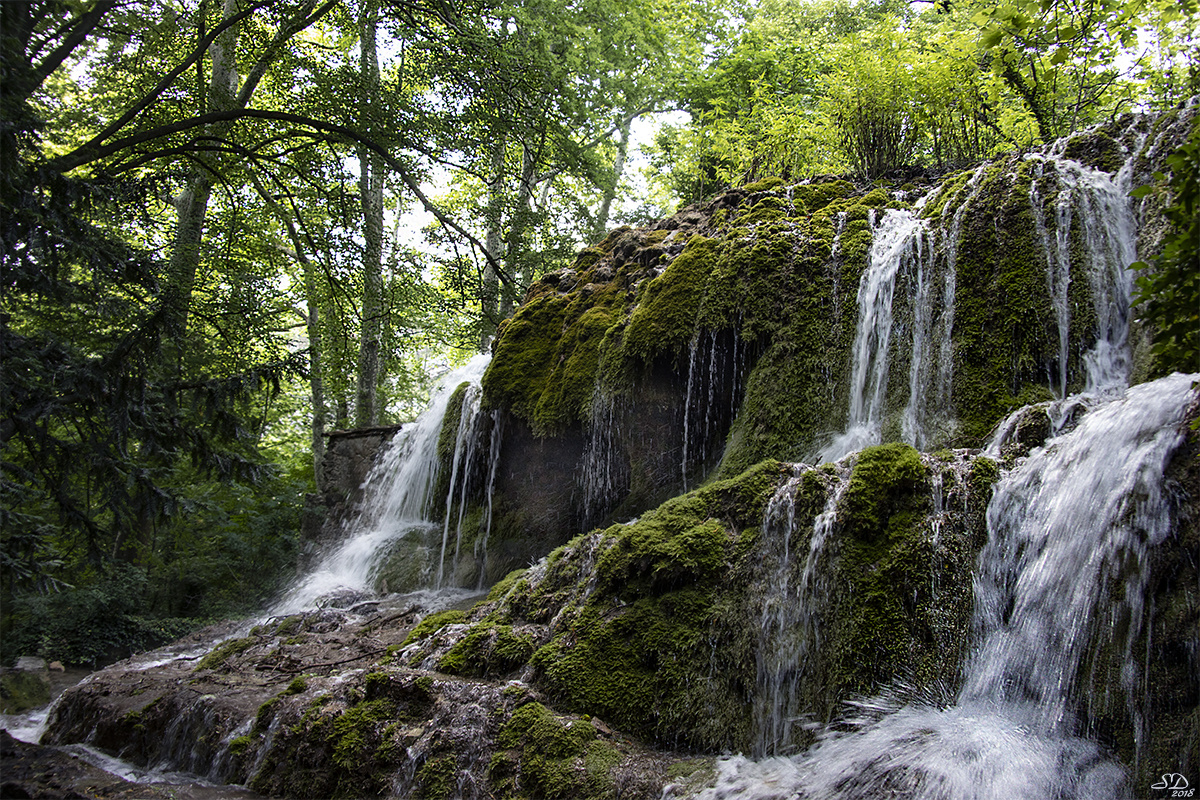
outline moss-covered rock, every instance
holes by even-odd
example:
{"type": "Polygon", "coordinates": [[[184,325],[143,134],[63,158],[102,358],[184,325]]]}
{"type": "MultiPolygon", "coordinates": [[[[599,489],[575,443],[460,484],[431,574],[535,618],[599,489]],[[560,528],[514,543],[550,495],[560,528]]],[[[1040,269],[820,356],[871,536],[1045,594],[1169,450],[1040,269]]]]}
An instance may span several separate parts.
{"type": "MultiPolygon", "coordinates": [[[[805,560],[797,556],[781,566],[772,554],[781,531],[762,529],[768,503],[788,502],[786,553],[807,554],[817,516],[838,496],[832,538],[819,565],[830,589],[812,602],[821,602],[821,648],[810,654],[812,681],[796,688],[795,713],[830,720],[844,700],[903,678],[925,684],[952,684],[967,645],[972,606],[970,581],[961,581],[986,537],[983,510],[998,472],[994,462],[956,450],[934,459],[901,444],[864,450],[852,469],[792,467],[768,460],[734,479],[716,481],[668,502],[631,523],[580,536],[556,550],[468,614],[468,625],[450,627],[404,651],[408,663],[464,674],[499,677],[523,672],[556,708],[595,716],[661,744],[716,752],[753,748],[763,648],[776,646],[762,635],[769,593],[784,569],[792,586],[804,581],[805,560]],[[935,510],[934,483],[942,503],[935,510]]],[[[501,759],[496,772],[511,775],[511,765],[501,759]]],[[[809,735],[797,727],[797,746],[809,735]]]]}
{"type": "Polygon", "coordinates": [[[22,670],[5,670],[0,676],[0,713],[13,714],[40,707],[50,702],[50,685],[48,680],[42,673],[22,670]]]}

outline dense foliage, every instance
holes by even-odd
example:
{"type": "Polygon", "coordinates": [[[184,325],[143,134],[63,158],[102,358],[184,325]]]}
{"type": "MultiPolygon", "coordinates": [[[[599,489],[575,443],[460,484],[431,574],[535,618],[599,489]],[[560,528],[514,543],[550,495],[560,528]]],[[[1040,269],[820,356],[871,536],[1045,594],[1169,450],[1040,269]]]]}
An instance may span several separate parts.
{"type": "MultiPolygon", "coordinates": [[[[567,265],[581,244],[600,239],[611,223],[643,219],[731,185],[835,171],[872,179],[896,170],[952,167],[1058,136],[1133,107],[1166,107],[1200,91],[1196,4],[1156,0],[1013,0],[1000,5],[778,0],[462,0],[222,0],[33,0],[0,4],[0,531],[6,658],[29,652],[91,663],[177,633],[197,618],[254,607],[275,591],[294,558],[303,496],[317,487],[326,429],[407,419],[420,407],[431,376],[481,346],[540,274],[567,265]],[[638,121],[666,111],[687,112],[658,129],[640,195],[631,168],[638,121]],[[407,231],[414,210],[428,223],[422,232],[407,231]]],[[[1163,331],[1163,364],[1195,362],[1195,265],[1194,152],[1184,151],[1172,174],[1177,233],[1142,283],[1147,317],[1163,331]]]]}
{"type": "MultiPolygon", "coordinates": [[[[1174,226],[1166,237],[1161,252],[1151,265],[1141,261],[1133,265],[1142,272],[1137,279],[1142,318],[1147,321],[1155,332],[1153,350],[1159,369],[1165,373],[1175,370],[1193,372],[1200,370],[1200,125],[1194,129],[1188,142],[1167,159],[1171,171],[1169,183],[1170,200],[1165,213],[1174,226]]],[[[1144,197],[1151,192],[1150,187],[1139,187],[1134,194],[1144,197]]],[[[1159,179],[1165,181],[1167,176],[1159,173],[1159,179]]]]}
{"type": "Polygon", "coordinates": [[[997,153],[1048,141],[1129,110],[1169,108],[1200,91],[1200,59],[1196,45],[1198,17],[1196,3],[1101,0],[1034,0],[999,3],[930,3],[764,0],[749,11],[740,33],[721,44],[710,63],[681,86],[681,102],[692,114],[687,124],[664,128],[658,138],[659,186],[689,200],[774,175],[791,180],[822,173],[852,171],[870,179],[904,168],[961,166],[997,153]]]}

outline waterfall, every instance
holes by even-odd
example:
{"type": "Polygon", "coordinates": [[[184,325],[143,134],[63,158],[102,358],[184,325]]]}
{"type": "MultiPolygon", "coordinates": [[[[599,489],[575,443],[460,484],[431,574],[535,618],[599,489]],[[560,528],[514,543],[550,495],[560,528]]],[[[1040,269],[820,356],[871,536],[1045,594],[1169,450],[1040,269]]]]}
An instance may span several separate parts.
{"type": "Polygon", "coordinates": [[[700,347],[700,335],[697,331],[692,337],[689,344],[689,364],[684,405],[684,414],[682,435],[681,460],[681,471],[682,487],[685,493],[689,489],[690,443],[692,407],[694,394],[698,391],[694,387],[698,379],[697,374],[697,364],[700,347]]]}
{"type": "Polygon", "coordinates": [[[796,500],[808,465],[793,465],[793,475],[775,494],[768,504],[763,521],[764,552],[763,563],[767,577],[761,582],[764,589],[757,653],[757,689],[754,712],[757,753],[763,756],[790,748],[796,715],[796,691],[806,673],[807,655],[819,646],[820,614],[826,602],[827,587],[817,567],[825,556],[825,546],[836,520],[836,507],[848,484],[849,470],[843,467],[833,478],[823,510],[814,520],[806,555],[798,579],[793,581],[794,565],[790,554],[792,538],[796,535],[796,500]]]}
{"type": "Polygon", "coordinates": [[[616,397],[604,389],[598,379],[592,394],[588,442],[579,470],[578,482],[583,492],[583,521],[585,530],[597,525],[628,488],[629,480],[628,463],[620,447],[618,421],[619,416],[616,397]]]}
{"type": "Polygon", "coordinates": [[[696,332],[689,343],[688,374],[683,411],[682,442],[680,464],[683,490],[687,491],[694,486],[693,478],[697,467],[703,473],[719,453],[720,438],[735,416],[742,397],[746,350],[736,330],[696,332]]]}
{"type": "Polygon", "coordinates": [[[868,265],[860,280],[858,295],[859,318],[852,353],[852,371],[847,429],[820,452],[817,462],[835,461],[849,453],[880,441],[888,374],[890,341],[893,327],[893,301],[897,274],[905,260],[912,258],[923,226],[911,211],[887,209],[878,224],[872,217],[873,239],[868,265]]]}
{"type": "Polygon", "coordinates": [[[1191,394],[1192,377],[1178,375],[1128,389],[1123,397],[1087,413],[1076,429],[1038,450],[1001,482],[988,508],[989,542],[981,554],[975,585],[975,626],[981,647],[969,666],[961,698],[965,701],[995,700],[1032,706],[1041,732],[1069,732],[1073,724],[1077,673],[1100,622],[1112,614],[1113,628],[1126,628],[1125,642],[1115,642],[1127,656],[1122,674],[1126,692],[1132,697],[1137,666],[1131,651],[1141,628],[1148,550],[1164,541],[1170,529],[1169,503],[1161,481],[1167,461],[1181,437],[1177,428],[1191,394]],[[1110,585],[1122,587],[1118,597],[1105,596],[1110,585]]]}
{"type": "Polygon", "coordinates": [[[1070,329],[1072,321],[1072,308],[1069,294],[1074,272],[1082,271],[1086,277],[1095,318],[1094,344],[1084,356],[1087,393],[1095,394],[1118,390],[1127,384],[1129,373],[1129,308],[1133,280],[1128,266],[1136,260],[1136,228],[1128,198],[1133,158],[1114,176],[1059,156],[1030,155],[1025,158],[1035,162],[1029,197],[1037,234],[1047,266],[1047,290],[1053,304],[1058,336],[1058,373],[1053,387],[1060,398],[1067,395],[1070,329]],[[1052,167],[1058,189],[1054,202],[1054,232],[1048,230],[1041,187],[1046,178],[1046,166],[1052,167]],[[1072,225],[1081,227],[1082,263],[1073,262],[1072,225]]]}
{"type": "Polygon", "coordinates": [[[987,510],[988,542],[980,553],[975,581],[974,638],[979,648],[966,667],[962,688],[954,699],[927,696],[902,688],[856,704],[857,712],[822,734],[818,744],[802,755],[754,762],[738,756],[720,763],[716,785],[700,794],[701,798],[863,798],[885,796],[936,798],[1119,798],[1131,793],[1123,769],[1087,738],[1080,712],[1104,698],[1086,696],[1083,672],[1092,652],[1109,652],[1116,660],[1137,745],[1144,735],[1138,661],[1134,649],[1144,627],[1149,550],[1165,541],[1172,523],[1163,472],[1183,437],[1179,430],[1197,376],[1175,375],[1125,390],[1087,413],[1075,428],[1038,449],[1000,480],[987,510]]]}
{"type": "Polygon", "coordinates": [[[411,534],[426,537],[441,527],[431,514],[438,477],[438,442],[447,408],[453,393],[463,382],[478,383],[490,359],[488,355],[477,355],[462,367],[447,374],[434,391],[429,405],[413,423],[404,426],[388,445],[364,483],[361,510],[347,525],[342,540],[322,558],[314,570],[298,581],[272,609],[275,614],[293,613],[313,606],[319,599],[336,591],[371,592],[380,560],[395,542],[411,534]]]}
{"type": "Polygon", "coordinates": [[[462,402],[452,461],[452,470],[445,504],[446,512],[435,588],[442,588],[448,541],[455,495],[457,488],[459,496],[455,549],[453,563],[457,563],[461,544],[462,525],[466,507],[468,485],[467,472],[472,463],[477,440],[477,428],[480,417],[481,389],[478,384],[469,384],[462,402]]]}
{"type": "Polygon", "coordinates": [[[901,440],[921,449],[926,448],[932,433],[947,436],[954,431],[950,405],[951,380],[953,376],[953,334],[959,241],[964,217],[983,185],[986,164],[977,169],[951,202],[945,203],[939,220],[927,233],[928,243],[923,247],[919,234],[916,239],[914,291],[911,300],[913,327],[909,375],[909,397],[901,419],[901,440]]]}
{"type": "Polygon", "coordinates": [[[476,542],[474,555],[477,563],[477,589],[483,590],[487,566],[487,547],[493,520],[493,508],[494,490],[499,464],[503,434],[503,412],[499,409],[494,409],[491,413],[491,432],[487,484],[482,537],[476,542]]]}

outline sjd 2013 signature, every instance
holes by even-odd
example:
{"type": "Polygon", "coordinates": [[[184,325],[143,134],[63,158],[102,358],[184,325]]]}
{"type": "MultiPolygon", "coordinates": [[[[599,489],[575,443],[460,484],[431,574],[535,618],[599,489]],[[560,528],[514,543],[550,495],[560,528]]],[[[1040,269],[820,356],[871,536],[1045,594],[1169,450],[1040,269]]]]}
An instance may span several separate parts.
{"type": "Polygon", "coordinates": [[[1161,780],[1155,783],[1150,787],[1152,790],[1171,791],[1170,797],[1175,798],[1189,798],[1194,796],[1195,789],[1190,787],[1188,779],[1183,775],[1179,773],[1169,773],[1161,775],[1161,780]]]}

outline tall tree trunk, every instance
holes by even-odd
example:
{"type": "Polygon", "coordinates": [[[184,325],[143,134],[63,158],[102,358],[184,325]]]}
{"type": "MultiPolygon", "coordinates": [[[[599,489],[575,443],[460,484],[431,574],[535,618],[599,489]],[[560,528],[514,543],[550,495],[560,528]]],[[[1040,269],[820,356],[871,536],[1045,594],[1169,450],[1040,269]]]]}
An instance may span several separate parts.
{"type": "Polygon", "coordinates": [[[637,114],[630,114],[623,117],[619,131],[620,137],[611,175],[611,181],[605,186],[602,201],[594,222],[590,237],[592,241],[600,241],[606,233],[612,204],[615,198],[623,172],[627,156],[631,127],[637,114]]]}
{"type": "MultiPolygon", "coordinates": [[[[487,221],[485,248],[498,264],[503,255],[503,229],[502,225],[506,146],[504,135],[498,135],[492,144],[490,179],[488,186],[487,221]]],[[[480,340],[480,350],[485,351],[498,323],[502,318],[500,311],[500,280],[492,261],[485,258],[481,295],[482,320],[480,340]]]]}
{"type": "MultiPolygon", "coordinates": [[[[177,199],[177,224],[167,271],[166,299],[174,336],[181,338],[186,334],[191,299],[200,258],[204,224],[214,179],[212,170],[201,166],[193,169],[186,186],[177,199]]],[[[236,49],[239,25],[231,25],[216,38],[211,47],[212,65],[206,101],[206,111],[223,111],[235,108],[239,78],[236,67],[236,49]]],[[[235,16],[240,10],[236,0],[224,0],[222,11],[223,21],[235,16]]]]}
{"type": "MultiPolygon", "coordinates": [[[[505,249],[504,266],[509,275],[523,285],[527,285],[532,278],[532,265],[527,262],[528,251],[523,242],[532,211],[531,203],[536,175],[537,158],[533,149],[527,143],[522,145],[522,164],[516,202],[511,216],[505,249]]],[[[502,288],[498,305],[498,315],[502,320],[511,313],[516,299],[511,291],[502,288]]]]}
{"type": "MultiPolygon", "coordinates": [[[[380,371],[383,312],[382,248],[383,244],[383,166],[378,156],[366,147],[360,147],[358,154],[360,165],[360,191],[363,213],[363,228],[365,244],[362,266],[363,283],[362,324],[357,375],[356,426],[365,427],[377,424],[379,416],[377,404],[380,371]]],[[[363,7],[360,18],[360,59],[361,69],[360,104],[362,125],[370,130],[374,104],[378,96],[380,79],[376,42],[376,31],[378,19],[378,0],[370,0],[363,7]]]]}
{"type": "Polygon", "coordinates": [[[311,435],[315,480],[318,491],[324,491],[322,475],[322,467],[325,451],[324,437],[325,433],[326,404],[324,394],[324,384],[322,368],[323,349],[321,345],[319,304],[316,289],[317,284],[315,266],[305,257],[302,261],[304,271],[307,311],[306,325],[309,344],[309,373],[312,408],[311,425],[311,435]]]}

